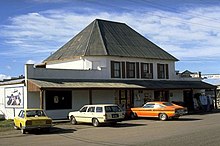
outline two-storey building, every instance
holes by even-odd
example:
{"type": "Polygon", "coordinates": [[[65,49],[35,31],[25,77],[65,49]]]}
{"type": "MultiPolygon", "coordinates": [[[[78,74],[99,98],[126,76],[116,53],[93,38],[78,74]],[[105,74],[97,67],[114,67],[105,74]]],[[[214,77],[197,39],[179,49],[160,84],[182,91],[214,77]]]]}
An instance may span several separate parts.
{"type": "Polygon", "coordinates": [[[175,62],[179,60],[135,31],[127,25],[123,23],[113,22],[104,20],[96,19],[78,34],[63,46],[47,58],[40,64],[36,65],[30,64],[25,65],[25,78],[14,81],[6,81],[1,83],[0,90],[0,109],[5,113],[8,118],[12,118],[23,108],[43,108],[49,116],[55,119],[59,119],[66,118],[68,112],[79,109],[83,104],[114,103],[118,104],[125,110],[131,107],[141,106],[148,101],[167,101],[174,102],[185,105],[189,110],[193,110],[193,100],[194,94],[203,92],[206,89],[216,90],[215,86],[203,82],[199,79],[187,78],[181,76],[175,72],[175,62]],[[11,102],[15,100],[14,104],[11,102]]]}

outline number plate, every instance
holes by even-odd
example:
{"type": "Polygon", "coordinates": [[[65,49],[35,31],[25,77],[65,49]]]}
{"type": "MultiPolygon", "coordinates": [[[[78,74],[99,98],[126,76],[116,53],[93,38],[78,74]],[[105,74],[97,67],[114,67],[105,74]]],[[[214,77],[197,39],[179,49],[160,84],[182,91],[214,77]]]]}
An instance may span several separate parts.
{"type": "Polygon", "coordinates": [[[112,118],[118,118],[120,116],[117,114],[112,114],[112,118]]]}
{"type": "Polygon", "coordinates": [[[33,121],[33,125],[42,125],[46,124],[46,121],[33,121]]]}

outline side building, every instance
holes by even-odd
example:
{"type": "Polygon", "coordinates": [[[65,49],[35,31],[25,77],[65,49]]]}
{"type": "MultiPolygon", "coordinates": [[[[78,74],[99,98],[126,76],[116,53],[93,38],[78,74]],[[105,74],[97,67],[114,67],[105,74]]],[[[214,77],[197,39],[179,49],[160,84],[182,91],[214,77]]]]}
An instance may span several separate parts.
{"type": "Polygon", "coordinates": [[[126,24],[122,23],[96,19],[68,42],[54,53],[47,58],[40,64],[35,65],[29,64],[25,64],[25,78],[14,81],[6,81],[0,83],[0,110],[3,111],[8,119],[13,118],[22,108],[41,108],[45,110],[48,115],[54,119],[65,119],[69,111],[78,110],[83,104],[115,103],[119,105],[125,110],[131,107],[135,107],[143,105],[146,101],[168,101],[177,103],[185,106],[190,110],[194,110],[193,98],[195,94],[202,93],[206,90],[216,91],[216,87],[208,83],[202,82],[200,78],[194,78],[182,76],[175,71],[175,62],[179,60],[135,31],[126,24]]]}

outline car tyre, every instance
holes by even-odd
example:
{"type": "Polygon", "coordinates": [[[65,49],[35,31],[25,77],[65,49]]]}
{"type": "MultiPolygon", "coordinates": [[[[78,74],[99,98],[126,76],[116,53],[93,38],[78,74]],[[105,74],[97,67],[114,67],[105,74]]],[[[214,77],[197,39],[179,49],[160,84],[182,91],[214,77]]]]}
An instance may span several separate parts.
{"type": "Polygon", "coordinates": [[[98,127],[100,124],[97,118],[93,118],[92,121],[92,123],[94,127],[98,127]]]}
{"type": "Polygon", "coordinates": [[[70,121],[72,125],[76,125],[77,123],[77,122],[74,116],[71,116],[71,120],[70,121]]]}
{"type": "Polygon", "coordinates": [[[165,113],[161,113],[160,115],[159,113],[159,119],[163,121],[164,121],[168,119],[168,117],[165,113]]]}
{"type": "Polygon", "coordinates": [[[26,134],[26,129],[25,131],[24,126],[23,128],[21,124],[21,132],[22,134],[26,134]]]}

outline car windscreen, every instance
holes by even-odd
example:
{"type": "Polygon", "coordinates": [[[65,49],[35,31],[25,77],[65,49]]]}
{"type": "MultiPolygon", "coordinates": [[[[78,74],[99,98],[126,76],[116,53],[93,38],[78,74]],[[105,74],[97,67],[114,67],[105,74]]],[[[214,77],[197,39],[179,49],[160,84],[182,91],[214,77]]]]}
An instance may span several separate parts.
{"type": "Polygon", "coordinates": [[[42,116],[46,116],[44,112],[41,110],[29,110],[31,111],[26,111],[26,116],[29,117],[35,117],[38,116],[36,117],[42,116]]]}
{"type": "Polygon", "coordinates": [[[168,102],[164,102],[163,105],[168,106],[174,106],[172,103],[168,102]]]}
{"type": "Polygon", "coordinates": [[[117,106],[105,106],[105,111],[108,112],[121,112],[121,109],[117,106]]]}

